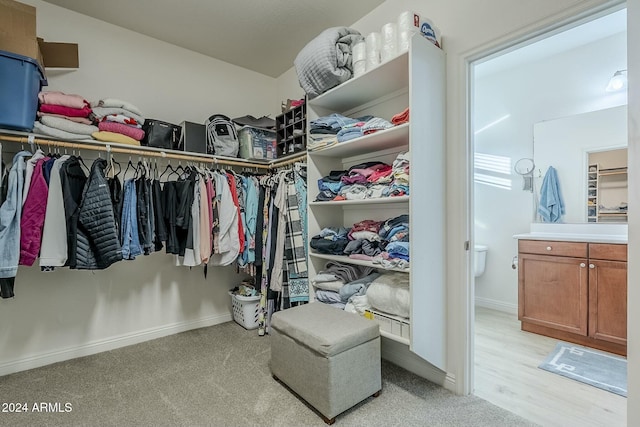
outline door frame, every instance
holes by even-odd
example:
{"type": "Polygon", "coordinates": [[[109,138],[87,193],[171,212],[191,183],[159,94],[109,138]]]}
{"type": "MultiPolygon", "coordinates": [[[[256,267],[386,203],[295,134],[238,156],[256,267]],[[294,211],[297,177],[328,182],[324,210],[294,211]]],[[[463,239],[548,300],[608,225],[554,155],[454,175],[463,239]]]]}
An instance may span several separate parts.
{"type": "Polygon", "coordinates": [[[453,227],[466,229],[464,254],[455,248],[449,253],[455,253],[455,259],[451,262],[450,272],[461,271],[456,267],[466,265],[466,280],[460,294],[459,307],[463,308],[461,316],[454,320],[466,331],[450,345],[449,351],[461,350],[462,357],[458,362],[458,371],[461,375],[455,383],[455,391],[459,394],[472,394],[474,390],[475,330],[475,282],[473,265],[474,231],[474,145],[473,124],[474,118],[473,101],[474,69],[475,65],[577,26],[626,7],[626,0],[584,1],[563,13],[549,17],[519,31],[507,35],[499,39],[461,54],[456,59],[456,64],[460,72],[458,76],[459,91],[459,121],[464,142],[464,164],[457,164],[466,174],[463,191],[466,206],[463,224],[454,222],[453,227]]]}

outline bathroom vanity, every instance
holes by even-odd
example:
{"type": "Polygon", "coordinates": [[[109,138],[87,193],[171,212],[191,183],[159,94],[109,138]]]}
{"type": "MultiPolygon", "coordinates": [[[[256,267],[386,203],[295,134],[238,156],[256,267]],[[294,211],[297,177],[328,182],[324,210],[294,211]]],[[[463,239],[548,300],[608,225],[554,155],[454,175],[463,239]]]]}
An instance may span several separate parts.
{"type": "Polygon", "coordinates": [[[585,231],[580,224],[553,224],[557,228],[548,228],[549,224],[537,224],[537,229],[532,225],[532,232],[514,236],[518,241],[518,316],[523,330],[619,354],[626,355],[627,307],[627,247],[626,225],[619,227],[613,225],[597,228],[591,223],[585,231]]]}

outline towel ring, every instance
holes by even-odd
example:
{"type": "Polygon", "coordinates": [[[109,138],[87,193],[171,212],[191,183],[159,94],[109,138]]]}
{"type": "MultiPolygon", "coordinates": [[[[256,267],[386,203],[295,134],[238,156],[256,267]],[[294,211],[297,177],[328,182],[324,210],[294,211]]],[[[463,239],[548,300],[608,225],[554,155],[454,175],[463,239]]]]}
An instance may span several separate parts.
{"type": "Polygon", "coordinates": [[[535,164],[532,158],[520,158],[516,163],[514,167],[515,172],[523,177],[523,185],[522,190],[525,191],[533,192],[533,172],[535,168],[535,164]]]}
{"type": "Polygon", "coordinates": [[[532,158],[520,158],[516,163],[514,167],[514,171],[520,175],[524,176],[532,174],[535,168],[535,164],[532,158]]]}

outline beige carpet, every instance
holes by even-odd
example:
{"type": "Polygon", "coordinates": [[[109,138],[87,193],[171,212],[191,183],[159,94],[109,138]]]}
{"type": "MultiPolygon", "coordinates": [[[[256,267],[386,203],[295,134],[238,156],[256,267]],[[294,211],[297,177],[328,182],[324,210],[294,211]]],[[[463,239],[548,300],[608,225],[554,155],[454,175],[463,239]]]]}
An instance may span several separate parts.
{"type": "MultiPolygon", "coordinates": [[[[286,426],[324,426],[323,421],[310,409],[271,377],[268,366],[269,355],[269,337],[258,337],[256,331],[247,331],[234,322],[195,330],[92,356],[81,358],[11,375],[0,377],[0,402],[28,403],[29,413],[0,413],[0,426],[286,426]],[[64,410],[69,403],[72,411],[57,413],[32,413],[33,403],[47,402],[64,410]]],[[[384,362],[382,366],[383,392],[377,399],[371,398],[339,416],[336,421],[337,426],[523,426],[534,425],[475,396],[459,397],[392,364],[384,362]]]]}

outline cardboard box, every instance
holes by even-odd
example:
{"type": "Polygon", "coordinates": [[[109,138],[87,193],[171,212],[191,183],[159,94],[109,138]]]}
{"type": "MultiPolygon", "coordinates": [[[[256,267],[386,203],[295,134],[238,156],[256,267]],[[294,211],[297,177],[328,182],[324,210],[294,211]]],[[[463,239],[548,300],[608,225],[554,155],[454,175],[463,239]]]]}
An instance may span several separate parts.
{"type": "Polygon", "coordinates": [[[44,67],[55,68],[79,68],[78,45],[73,43],[47,42],[40,38],[38,38],[38,44],[42,54],[43,64],[44,67]]]}
{"type": "Polygon", "coordinates": [[[40,61],[39,49],[36,34],[36,8],[13,0],[0,0],[0,50],[14,53],[39,60],[40,61]]]}

